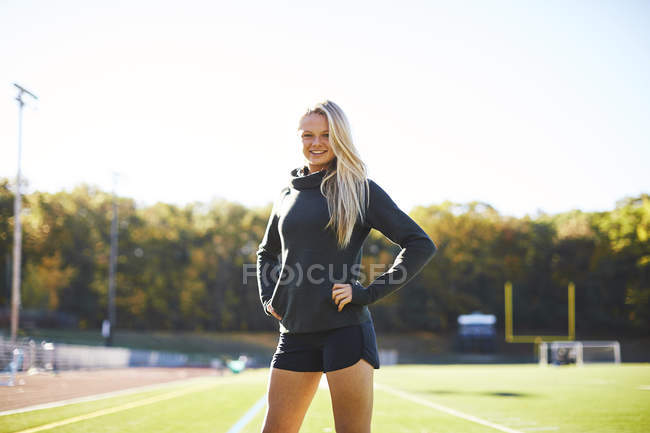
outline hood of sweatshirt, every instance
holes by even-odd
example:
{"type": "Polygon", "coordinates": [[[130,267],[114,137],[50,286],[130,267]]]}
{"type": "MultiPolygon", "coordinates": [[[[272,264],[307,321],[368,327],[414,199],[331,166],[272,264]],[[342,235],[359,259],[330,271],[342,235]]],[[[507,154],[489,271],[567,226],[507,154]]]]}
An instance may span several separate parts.
{"type": "Polygon", "coordinates": [[[326,171],[325,169],[318,171],[314,173],[308,173],[308,166],[303,166],[301,167],[296,167],[290,171],[290,183],[293,188],[298,190],[302,190],[314,188],[319,188],[326,171]]]}

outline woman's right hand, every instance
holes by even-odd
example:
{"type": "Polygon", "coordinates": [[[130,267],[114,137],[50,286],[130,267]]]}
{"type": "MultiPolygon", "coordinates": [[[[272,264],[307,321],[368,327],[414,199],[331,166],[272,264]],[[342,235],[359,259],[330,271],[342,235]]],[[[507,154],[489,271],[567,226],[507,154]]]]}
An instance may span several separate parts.
{"type": "Polygon", "coordinates": [[[276,319],[281,320],[282,320],[282,317],[277,314],[273,308],[270,303],[267,306],[267,311],[268,309],[269,313],[273,315],[276,319]]]}

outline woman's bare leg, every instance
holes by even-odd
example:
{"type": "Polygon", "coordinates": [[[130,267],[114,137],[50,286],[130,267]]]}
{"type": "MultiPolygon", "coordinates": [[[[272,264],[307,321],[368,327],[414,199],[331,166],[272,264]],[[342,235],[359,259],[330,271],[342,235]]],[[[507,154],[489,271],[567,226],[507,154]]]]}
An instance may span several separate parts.
{"type": "Polygon", "coordinates": [[[298,433],[305,415],[317,390],[323,372],[297,372],[271,367],[267,398],[268,406],[263,426],[262,433],[298,433]]]}
{"type": "Polygon", "coordinates": [[[335,422],[336,433],[370,433],[370,429],[373,403],[373,380],[374,368],[366,361],[362,359],[355,364],[346,368],[326,373],[330,391],[335,422]]]}

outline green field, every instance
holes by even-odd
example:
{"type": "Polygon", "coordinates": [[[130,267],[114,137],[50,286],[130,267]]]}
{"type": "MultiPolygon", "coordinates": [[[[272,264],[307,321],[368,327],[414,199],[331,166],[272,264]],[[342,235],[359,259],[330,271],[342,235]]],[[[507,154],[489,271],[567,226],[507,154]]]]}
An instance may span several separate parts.
{"type": "MultiPolygon", "coordinates": [[[[372,428],[373,433],[426,432],[446,433],[521,432],[613,433],[650,431],[650,364],[599,365],[548,367],[526,364],[522,365],[415,365],[384,366],[375,371],[375,395],[372,428]]],[[[228,432],[265,394],[269,369],[246,370],[243,374],[194,380],[191,384],[169,386],[156,390],[65,406],[0,417],[0,432],[40,431],[55,432],[175,432],[228,432]],[[64,423],[46,427],[49,423],[64,423]]],[[[318,392],[306,416],[301,432],[335,432],[328,389],[324,386],[318,392]]],[[[239,432],[260,433],[264,411],[263,407],[239,432]]]]}

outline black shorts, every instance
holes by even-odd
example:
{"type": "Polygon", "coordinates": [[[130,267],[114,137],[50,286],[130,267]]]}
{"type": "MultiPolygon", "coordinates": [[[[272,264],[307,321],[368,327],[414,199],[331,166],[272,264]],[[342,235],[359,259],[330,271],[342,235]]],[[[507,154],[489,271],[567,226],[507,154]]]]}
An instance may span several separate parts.
{"type": "Polygon", "coordinates": [[[370,320],[365,323],[322,331],[303,333],[284,333],[280,334],[278,345],[271,362],[272,367],[281,369],[304,372],[326,372],[341,369],[353,365],[362,358],[369,362],[375,369],[379,369],[379,359],[373,322],[370,320]]]}

